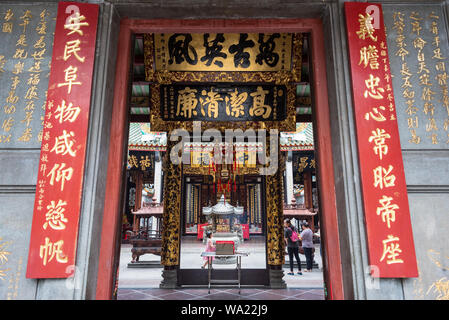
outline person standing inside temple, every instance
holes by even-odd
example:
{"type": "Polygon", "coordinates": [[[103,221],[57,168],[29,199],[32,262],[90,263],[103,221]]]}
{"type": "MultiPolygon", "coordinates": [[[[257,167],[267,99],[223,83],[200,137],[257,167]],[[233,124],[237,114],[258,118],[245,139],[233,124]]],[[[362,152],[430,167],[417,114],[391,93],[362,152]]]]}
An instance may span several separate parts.
{"type": "Polygon", "coordinates": [[[302,224],[302,226],[303,231],[300,233],[299,238],[302,242],[302,246],[304,250],[304,254],[306,258],[306,262],[307,268],[306,272],[312,272],[313,256],[314,247],[313,242],[313,233],[308,223],[306,222],[302,224]]]}
{"type": "MultiPolygon", "coordinates": [[[[206,234],[207,239],[206,244],[205,252],[215,252],[216,250],[216,248],[213,242],[213,238],[212,240],[213,235],[211,231],[207,231],[206,234]]],[[[212,263],[212,262],[214,259],[214,257],[203,257],[204,263],[201,267],[202,269],[206,269],[205,268],[208,263],[212,263]]]]}
{"type": "Polygon", "coordinates": [[[295,228],[291,223],[289,219],[284,219],[284,237],[286,244],[289,257],[290,268],[291,272],[287,275],[294,275],[293,268],[293,257],[294,255],[298,264],[298,274],[302,276],[301,267],[301,263],[299,255],[299,239],[296,232],[295,228]]]}

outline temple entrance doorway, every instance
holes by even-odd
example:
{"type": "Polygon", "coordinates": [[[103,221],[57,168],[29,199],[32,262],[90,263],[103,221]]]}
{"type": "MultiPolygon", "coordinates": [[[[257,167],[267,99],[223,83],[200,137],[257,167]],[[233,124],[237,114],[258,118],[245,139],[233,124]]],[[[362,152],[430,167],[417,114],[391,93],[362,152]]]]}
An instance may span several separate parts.
{"type": "MultiPolygon", "coordinates": [[[[128,91],[116,86],[118,116],[127,110],[128,126],[112,128],[110,149],[123,150],[128,159],[123,181],[108,183],[108,190],[123,190],[121,194],[107,193],[104,219],[120,208],[118,245],[111,251],[106,248],[110,229],[104,226],[100,263],[106,260],[110,251],[116,267],[111,273],[111,292],[116,294],[129,270],[140,271],[144,278],[157,269],[158,278],[147,288],[177,288],[208,285],[207,271],[202,269],[206,233],[211,232],[217,242],[232,243],[232,252],[245,251],[250,255],[241,261],[241,284],[251,287],[282,288],[289,286],[283,221],[289,217],[297,227],[307,221],[315,233],[319,222],[324,229],[329,224],[327,243],[331,247],[322,251],[334,253],[314,265],[321,277],[321,288],[333,286],[332,293],[341,289],[341,280],[321,273],[333,268],[330,262],[339,257],[338,240],[335,230],[335,202],[331,154],[328,143],[319,143],[329,130],[329,124],[326,95],[314,93],[316,78],[320,79],[322,93],[326,93],[323,70],[311,64],[312,56],[323,62],[322,40],[317,40],[322,33],[320,22],[310,21],[310,27],[300,23],[293,33],[265,33],[276,28],[253,28],[257,33],[237,28],[222,28],[216,31],[234,30],[235,34],[207,34],[204,26],[189,34],[153,34],[151,26],[123,22],[121,31],[122,42],[132,51],[123,59],[119,53],[118,74],[126,75],[129,85],[128,91]],[[169,70],[170,61],[183,56],[184,61],[204,57],[199,48],[209,48],[222,36],[231,41],[225,47],[231,59],[245,52],[245,41],[251,41],[255,50],[248,55],[256,57],[277,38],[276,46],[286,49],[280,51],[283,67],[276,71],[255,69],[251,72],[210,70],[169,70]],[[215,158],[227,144],[232,146],[229,159],[221,165],[215,158]],[[243,131],[243,138],[226,139],[226,130],[243,131]],[[302,140],[304,126],[312,128],[312,143],[302,140]],[[209,134],[207,139],[195,140],[195,126],[200,122],[200,132],[209,134]],[[117,143],[120,132],[125,139],[128,131],[127,148],[117,143]],[[250,130],[256,131],[256,141],[244,135],[250,130]],[[117,208],[107,211],[118,198],[117,208]],[[328,200],[321,205],[320,200],[324,193],[328,200]],[[131,70],[127,69],[125,61],[132,61],[131,70]],[[220,212],[219,207],[231,208],[228,212],[220,212]],[[310,45],[314,40],[315,48],[313,55],[310,45]],[[126,108],[118,107],[126,100],[126,108]],[[298,180],[293,176],[299,172],[301,176],[298,180]],[[303,169],[293,167],[293,161],[303,169]],[[322,110],[314,114],[313,108],[322,110]],[[311,76],[307,81],[302,75],[311,76]],[[290,61],[284,57],[290,53],[290,61]],[[215,133],[223,135],[216,139],[215,133]],[[172,40],[181,37],[181,42],[172,40]],[[138,134],[132,134],[133,127],[138,134]]],[[[232,277],[231,262],[213,263],[215,274],[225,279],[232,277]]],[[[97,297],[107,294],[107,270],[98,280],[97,297]]],[[[119,159],[110,153],[110,165],[119,159]]],[[[258,60],[266,62],[266,53],[258,60]]],[[[133,279],[134,287],[140,279],[133,279]]],[[[169,30],[176,31],[171,23],[169,30]]]]}
{"type": "MultiPolygon", "coordinates": [[[[309,76],[308,34],[252,34],[219,34],[215,37],[225,42],[228,37],[235,42],[249,36],[263,43],[263,39],[283,38],[282,49],[290,53],[285,58],[296,78],[281,82],[258,82],[255,86],[251,77],[265,79],[260,72],[244,77],[235,72],[224,72],[232,84],[218,81],[207,73],[207,63],[197,72],[207,74],[199,76],[201,82],[183,81],[193,72],[185,72],[179,81],[162,82],[148,78],[148,71],[157,67],[148,64],[160,62],[157,53],[164,50],[164,36],[156,34],[136,35],[134,41],[133,81],[131,85],[126,185],[126,195],[122,231],[122,244],[123,258],[121,272],[123,281],[132,274],[139,278],[138,269],[146,269],[163,274],[163,250],[171,245],[163,235],[168,224],[164,222],[164,198],[170,199],[172,191],[163,186],[164,178],[169,180],[173,172],[167,172],[167,161],[174,162],[167,147],[171,131],[156,132],[151,129],[152,105],[159,110],[162,119],[177,120],[174,130],[183,129],[189,136],[178,143],[181,162],[179,173],[167,183],[177,185],[176,198],[168,204],[177,204],[172,214],[178,217],[171,232],[179,232],[178,253],[168,255],[178,262],[176,269],[176,287],[206,286],[217,277],[224,283],[239,277],[239,285],[257,287],[311,286],[311,277],[299,273],[299,269],[320,272],[314,278],[317,288],[323,288],[322,275],[317,260],[321,255],[313,255],[311,267],[306,262],[304,250],[296,249],[301,262],[294,261],[294,275],[290,274],[290,257],[287,253],[288,242],[267,247],[267,236],[281,240],[284,231],[282,221],[289,219],[295,232],[300,234],[306,222],[314,233],[319,223],[319,210],[313,135],[312,104],[309,76]],[[195,127],[189,130],[184,123],[202,119],[200,115],[211,123],[207,126],[221,136],[220,140],[194,136],[195,127]],[[215,249],[223,244],[232,244],[231,254],[240,253],[247,255],[240,259],[232,255],[209,258],[200,256],[208,249],[210,238],[215,249]],[[274,180],[261,173],[263,161],[258,156],[276,153],[276,168],[278,179],[274,180]],[[266,127],[267,123],[274,128],[289,128],[293,131],[275,133],[275,148],[271,150],[267,137],[259,138],[255,131],[266,127]],[[284,273],[275,285],[270,277],[269,256],[274,256],[284,273]],[[247,122],[240,137],[235,129],[252,114],[258,122],[247,122]],[[277,196],[274,204],[267,215],[267,208],[273,200],[270,190],[277,196]],[[296,119],[293,124],[286,120],[291,109],[296,119]],[[223,134],[230,129],[236,132],[231,139],[223,134]],[[268,216],[278,222],[267,228],[268,216]],[[254,115],[257,111],[261,116],[259,120],[254,115]],[[254,97],[251,103],[246,103],[249,97],[254,97]],[[214,118],[228,121],[214,122],[214,118]],[[283,121],[284,125],[271,125],[283,121]]],[[[205,40],[210,34],[191,35],[180,37],[175,33],[166,39],[169,43],[177,39],[187,44],[187,39],[198,37],[205,40]]],[[[164,279],[155,276],[153,282],[142,280],[148,286],[164,285],[164,279]]],[[[205,43],[192,41],[191,53],[200,52],[205,43]]],[[[168,56],[182,60],[183,54],[168,50],[168,56]]],[[[261,48],[247,54],[262,54],[261,48]]],[[[318,231],[315,235],[315,243],[319,243],[318,231]]],[[[272,40],[273,47],[282,44],[272,40]]]]}

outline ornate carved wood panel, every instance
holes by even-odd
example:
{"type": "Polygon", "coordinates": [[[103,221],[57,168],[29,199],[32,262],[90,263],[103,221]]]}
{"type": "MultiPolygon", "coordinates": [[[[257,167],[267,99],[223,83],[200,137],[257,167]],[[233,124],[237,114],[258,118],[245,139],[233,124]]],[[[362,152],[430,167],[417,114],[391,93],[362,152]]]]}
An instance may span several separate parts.
{"type": "Polygon", "coordinates": [[[285,156],[280,153],[279,163],[279,167],[275,174],[266,176],[266,198],[267,232],[267,261],[269,265],[282,265],[284,262],[284,252],[285,250],[283,222],[283,173],[285,166],[285,156]]]}
{"type": "MultiPolygon", "coordinates": [[[[163,223],[161,263],[165,266],[174,266],[179,265],[179,252],[180,230],[181,185],[182,177],[182,173],[181,164],[174,164],[170,159],[170,152],[166,152],[164,158],[164,171],[165,175],[164,186],[164,202],[163,223]]],[[[167,143],[167,150],[172,150],[172,148],[176,143],[169,140],[167,143]]]]}

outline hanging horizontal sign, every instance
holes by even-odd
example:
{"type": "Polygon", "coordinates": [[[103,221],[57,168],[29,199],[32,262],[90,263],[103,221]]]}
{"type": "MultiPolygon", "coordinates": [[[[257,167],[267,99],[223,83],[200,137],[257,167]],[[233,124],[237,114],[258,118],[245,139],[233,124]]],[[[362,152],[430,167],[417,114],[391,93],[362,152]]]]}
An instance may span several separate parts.
{"type": "Polygon", "coordinates": [[[70,2],[59,2],[54,38],[52,60],[39,165],[26,278],[66,278],[72,275],[75,263],[84,169],[88,125],[98,16],[99,5],[70,2]]]}
{"type": "Polygon", "coordinates": [[[288,33],[253,34],[249,33],[231,34],[224,33],[212,34],[175,33],[177,34],[155,34],[155,59],[156,71],[166,70],[171,71],[272,71],[291,70],[292,52],[292,34],[288,33]]]}
{"type": "Polygon", "coordinates": [[[287,91],[286,86],[278,85],[251,85],[243,84],[239,86],[232,86],[224,84],[219,84],[215,85],[161,85],[160,90],[161,112],[164,121],[280,121],[286,119],[286,107],[287,91]]]}
{"type": "Polygon", "coordinates": [[[131,150],[129,151],[128,160],[128,170],[153,171],[154,169],[154,152],[140,151],[131,150]]]}
{"type": "Polygon", "coordinates": [[[300,183],[301,179],[301,174],[305,172],[310,172],[315,170],[316,168],[314,155],[314,151],[301,151],[299,152],[294,152],[293,151],[292,156],[293,178],[295,183],[300,183]]]}
{"type": "Polygon", "coordinates": [[[389,61],[382,9],[380,4],[346,2],[345,7],[347,32],[353,93],[353,101],[357,135],[367,235],[369,258],[373,277],[391,278],[414,277],[418,275],[404,170],[392,87],[389,61]]]}
{"type": "Polygon", "coordinates": [[[213,161],[213,152],[211,151],[205,150],[199,149],[201,150],[196,150],[191,152],[191,167],[209,167],[213,161]]]}
{"type": "Polygon", "coordinates": [[[257,153],[255,149],[246,149],[240,148],[242,149],[236,149],[236,153],[235,158],[236,166],[241,167],[256,167],[257,163],[257,153]]]}
{"type": "MultiPolygon", "coordinates": [[[[191,167],[209,167],[213,164],[214,160],[214,156],[213,149],[207,147],[203,148],[195,148],[190,152],[191,156],[191,167]]],[[[256,153],[257,148],[247,148],[241,147],[235,149],[235,155],[233,159],[236,166],[241,167],[256,167],[256,153]]]]}

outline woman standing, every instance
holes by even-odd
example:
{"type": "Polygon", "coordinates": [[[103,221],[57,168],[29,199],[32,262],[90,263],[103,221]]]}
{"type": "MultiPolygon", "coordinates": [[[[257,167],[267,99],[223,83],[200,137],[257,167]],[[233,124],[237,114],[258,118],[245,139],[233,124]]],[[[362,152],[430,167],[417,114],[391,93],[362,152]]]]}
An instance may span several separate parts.
{"type": "Polygon", "coordinates": [[[299,236],[299,238],[302,242],[302,246],[304,250],[304,253],[306,258],[306,262],[307,268],[306,272],[311,272],[312,270],[313,258],[313,251],[314,247],[313,242],[313,233],[308,224],[309,223],[303,223],[302,226],[303,230],[299,236]]]}
{"type": "Polygon", "coordinates": [[[286,244],[289,257],[290,268],[291,272],[287,274],[290,275],[294,275],[293,268],[293,257],[294,255],[298,264],[298,274],[302,276],[301,267],[301,263],[299,255],[299,246],[298,239],[295,239],[294,236],[295,229],[292,225],[289,219],[285,219],[287,220],[284,220],[284,236],[286,244]]]}

